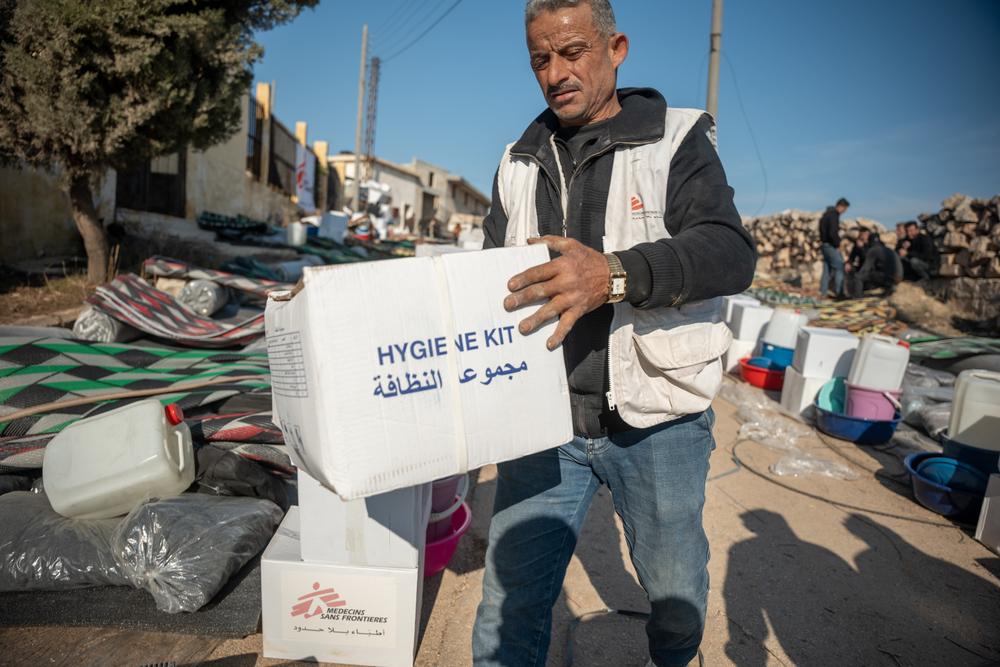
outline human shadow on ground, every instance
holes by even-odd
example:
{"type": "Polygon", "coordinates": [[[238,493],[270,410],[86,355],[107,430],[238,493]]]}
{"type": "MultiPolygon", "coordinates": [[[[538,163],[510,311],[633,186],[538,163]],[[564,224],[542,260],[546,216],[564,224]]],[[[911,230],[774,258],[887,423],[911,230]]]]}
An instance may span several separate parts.
{"type": "MultiPolygon", "coordinates": [[[[800,540],[781,515],[768,511],[751,511],[740,516],[754,536],[731,546],[724,586],[726,613],[731,623],[725,653],[736,665],[753,667],[768,664],[770,651],[766,643],[771,634],[794,665],[984,665],[1000,659],[1000,590],[991,582],[941,559],[925,554],[887,526],[859,514],[848,514],[843,525],[866,546],[851,562],[824,546],[800,540]]],[[[967,539],[959,533],[941,531],[941,540],[967,539]]]]}

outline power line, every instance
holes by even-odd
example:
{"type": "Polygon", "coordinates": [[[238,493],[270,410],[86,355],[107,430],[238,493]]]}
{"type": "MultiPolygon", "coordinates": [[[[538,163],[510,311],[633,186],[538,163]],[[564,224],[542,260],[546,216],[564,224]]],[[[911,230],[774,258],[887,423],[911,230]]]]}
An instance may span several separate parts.
{"type": "Polygon", "coordinates": [[[755,153],[759,163],[763,179],[763,197],[760,205],[753,216],[759,215],[765,207],[769,191],[767,172],[758,145],[754,132],[745,109],[740,89],[734,68],[731,61],[724,52],[723,56],[731,73],[738,102],[750,136],[755,153]]]}
{"type": "Polygon", "coordinates": [[[417,43],[447,17],[463,0],[456,0],[444,13],[414,39],[400,49],[390,55],[382,60],[383,63],[388,62],[406,51],[417,43]]]}
{"type": "MultiPolygon", "coordinates": [[[[375,35],[375,41],[381,44],[388,46],[392,39],[396,37],[402,29],[405,36],[407,30],[411,28],[414,23],[419,24],[424,19],[417,14],[421,8],[422,3],[418,1],[414,1],[407,5],[405,9],[397,14],[398,20],[395,22],[390,22],[381,28],[375,35]]],[[[438,8],[436,7],[428,15],[434,12],[438,8]]]]}
{"type": "Polygon", "coordinates": [[[438,0],[432,6],[430,2],[417,2],[410,6],[411,11],[401,15],[401,20],[394,26],[379,37],[378,41],[381,46],[389,47],[394,42],[400,42],[416,32],[427,19],[432,19],[438,12],[447,0],[438,0]],[[428,10],[420,12],[421,8],[428,10]],[[430,9],[426,9],[430,5],[430,9]]]}
{"type": "Polygon", "coordinates": [[[414,0],[402,0],[390,14],[386,21],[379,25],[373,32],[381,33],[383,31],[388,31],[390,26],[396,21],[403,12],[401,11],[405,8],[411,8],[419,3],[414,0]]]}

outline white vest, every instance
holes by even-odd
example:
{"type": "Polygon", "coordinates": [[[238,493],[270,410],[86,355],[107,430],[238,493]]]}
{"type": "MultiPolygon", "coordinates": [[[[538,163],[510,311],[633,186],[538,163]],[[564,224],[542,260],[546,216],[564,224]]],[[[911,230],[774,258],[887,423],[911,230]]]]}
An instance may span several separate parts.
{"type": "MultiPolygon", "coordinates": [[[[722,385],[722,365],[719,358],[728,349],[732,335],[721,319],[720,299],[711,299],[670,307],[639,310],[624,302],[615,304],[608,345],[609,403],[631,427],[646,428],[707,409],[722,385]]],[[[671,157],[704,112],[692,109],[667,109],[664,137],[656,143],[618,146],[615,150],[605,223],[604,252],[626,250],[638,244],[671,237],[665,224],[666,195],[671,157]]],[[[504,245],[525,245],[528,239],[539,235],[535,196],[540,165],[533,159],[511,154],[509,144],[500,164],[498,175],[499,197],[508,220],[504,245]]],[[[560,163],[560,188],[563,212],[567,210],[567,187],[560,163]]],[[[710,139],[715,143],[713,124],[710,139]]]]}

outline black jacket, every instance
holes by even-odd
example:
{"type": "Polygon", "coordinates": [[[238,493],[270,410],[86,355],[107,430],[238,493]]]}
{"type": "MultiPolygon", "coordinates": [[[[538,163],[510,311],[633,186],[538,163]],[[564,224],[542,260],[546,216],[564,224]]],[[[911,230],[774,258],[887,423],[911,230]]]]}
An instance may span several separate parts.
{"type": "MultiPolygon", "coordinates": [[[[672,237],[617,253],[628,274],[627,300],[637,308],[676,306],[688,302],[737,293],[747,288],[753,279],[755,260],[754,244],[743,226],[718,156],[707,135],[711,120],[705,115],[676,150],[670,165],[664,222],[672,237]]],[[[589,147],[568,179],[567,235],[601,252],[615,146],[623,144],[655,143],[664,135],[666,101],[653,89],[621,89],[618,94],[623,110],[608,123],[606,134],[589,147]]],[[[607,342],[613,310],[607,304],[579,319],[563,345],[569,379],[575,433],[592,438],[627,427],[607,406],[607,342]]],[[[555,115],[548,109],[533,121],[510,152],[535,160],[541,166],[535,198],[540,234],[562,235],[562,213],[558,164],[549,139],[559,126],[555,115]]],[[[484,221],[485,248],[503,246],[507,223],[495,178],[491,211],[484,221]]]]}
{"type": "Polygon", "coordinates": [[[935,259],[935,251],[931,240],[925,233],[918,233],[917,236],[910,240],[909,248],[907,253],[907,257],[922,260],[931,265],[935,259]]]}
{"type": "Polygon", "coordinates": [[[835,207],[828,207],[821,218],[819,224],[819,228],[821,244],[828,244],[834,247],[839,247],[840,241],[839,224],[840,226],[840,215],[835,207]]]}

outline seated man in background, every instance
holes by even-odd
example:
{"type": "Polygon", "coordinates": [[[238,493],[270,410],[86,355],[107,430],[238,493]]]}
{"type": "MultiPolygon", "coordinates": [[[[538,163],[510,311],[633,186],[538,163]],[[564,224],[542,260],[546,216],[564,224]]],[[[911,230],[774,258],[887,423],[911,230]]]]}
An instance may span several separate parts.
{"type": "Polygon", "coordinates": [[[931,240],[927,235],[920,231],[915,220],[905,223],[906,238],[904,244],[898,252],[904,267],[904,279],[914,281],[925,280],[929,279],[932,273],[936,273],[937,269],[936,254],[931,240]]]}
{"type": "Polygon", "coordinates": [[[855,298],[863,296],[866,291],[876,289],[882,289],[884,297],[894,292],[895,284],[901,281],[900,266],[895,252],[883,244],[878,234],[873,234],[867,230],[863,230],[866,238],[866,246],[863,263],[860,267],[850,272],[845,289],[848,295],[855,298]]]}
{"type": "Polygon", "coordinates": [[[871,241],[871,231],[865,227],[859,230],[857,239],[855,241],[847,262],[845,266],[845,272],[850,273],[855,273],[865,264],[865,257],[871,241]]]}

